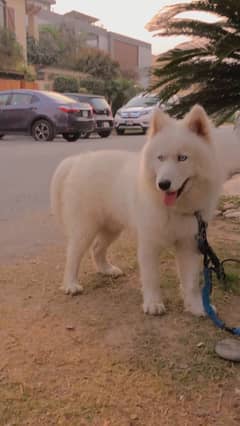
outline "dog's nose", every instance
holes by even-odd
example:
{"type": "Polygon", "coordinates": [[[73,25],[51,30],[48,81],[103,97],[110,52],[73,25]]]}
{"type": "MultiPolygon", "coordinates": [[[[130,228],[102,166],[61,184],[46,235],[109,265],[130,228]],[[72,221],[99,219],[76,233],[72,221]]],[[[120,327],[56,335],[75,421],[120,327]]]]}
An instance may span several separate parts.
{"type": "Polygon", "coordinates": [[[158,184],[160,189],[164,191],[165,191],[169,190],[171,185],[171,181],[169,180],[163,180],[158,183],[160,184],[158,184]]]}

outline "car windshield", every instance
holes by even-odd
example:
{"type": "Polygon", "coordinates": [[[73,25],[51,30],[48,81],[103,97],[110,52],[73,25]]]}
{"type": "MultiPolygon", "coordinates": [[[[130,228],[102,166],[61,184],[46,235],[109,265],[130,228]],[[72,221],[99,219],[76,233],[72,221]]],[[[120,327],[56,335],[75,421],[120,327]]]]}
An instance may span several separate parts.
{"type": "Polygon", "coordinates": [[[148,107],[156,105],[159,101],[159,98],[154,96],[145,96],[141,97],[136,97],[130,100],[126,105],[128,107],[148,107]]]}
{"type": "Polygon", "coordinates": [[[44,93],[44,95],[53,100],[58,101],[56,102],[67,103],[72,103],[72,99],[68,97],[58,93],[54,92],[48,92],[44,93]]]}
{"type": "Polygon", "coordinates": [[[104,109],[109,108],[109,106],[107,102],[104,98],[91,98],[91,102],[94,108],[97,109],[104,109]]]}

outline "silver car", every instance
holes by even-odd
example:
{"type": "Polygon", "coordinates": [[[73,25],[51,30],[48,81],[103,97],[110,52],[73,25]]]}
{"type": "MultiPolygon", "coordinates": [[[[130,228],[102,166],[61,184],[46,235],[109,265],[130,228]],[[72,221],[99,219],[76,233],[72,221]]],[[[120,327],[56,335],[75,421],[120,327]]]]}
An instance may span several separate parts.
{"type": "Polygon", "coordinates": [[[155,108],[160,106],[160,102],[159,98],[155,95],[151,95],[140,95],[133,98],[125,105],[117,111],[114,120],[114,124],[116,131],[118,135],[123,135],[126,130],[140,129],[145,134],[149,126],[152,114],[155,108]]]}

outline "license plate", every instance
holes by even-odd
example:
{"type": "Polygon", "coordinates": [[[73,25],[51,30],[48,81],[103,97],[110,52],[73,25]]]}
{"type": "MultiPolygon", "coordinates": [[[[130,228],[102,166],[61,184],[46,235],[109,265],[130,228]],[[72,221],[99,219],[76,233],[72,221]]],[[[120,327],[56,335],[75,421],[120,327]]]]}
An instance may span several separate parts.
{"type": "Polygon", "coordinates": [[[86,118],[88,117],[88,111],[82,111],[82,116],[86,118]]]}
{"type": "Polygon", "coordinates": [[[109,122],[104,122],[103,125],[104,128],[109,128],[110,126],[109,122]]]}
{"type": "Polygon", "coordinates": [[[125,124],[128,126],[132,126],[133,125],[133,121],[129,120],[128,121],[127,120],[125,124]]]}

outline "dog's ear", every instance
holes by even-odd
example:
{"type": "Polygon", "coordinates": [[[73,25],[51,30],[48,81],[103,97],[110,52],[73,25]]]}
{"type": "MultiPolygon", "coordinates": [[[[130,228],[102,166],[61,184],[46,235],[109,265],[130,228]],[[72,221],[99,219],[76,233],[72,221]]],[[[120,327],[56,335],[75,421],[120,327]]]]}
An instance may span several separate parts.
{"type": "Polygon", "coordinates": [[[170,119],[169,115],[165,113],[160,109],[156,107],[152,115],[149,129],[148,134],[148,135],[150,139],[153,137],[162,130],[163,127],[167,124],[170,119]]]}
{"type": "Polygon", "coordinates": [[[186,116],[185,115],[184,121],[189,129],[197,135],[201,137],[207,141],[209,143],[211,139],[210,134],[210,121],[204,109],[204,108],[199,105],[195,105],[186,116]]]}

